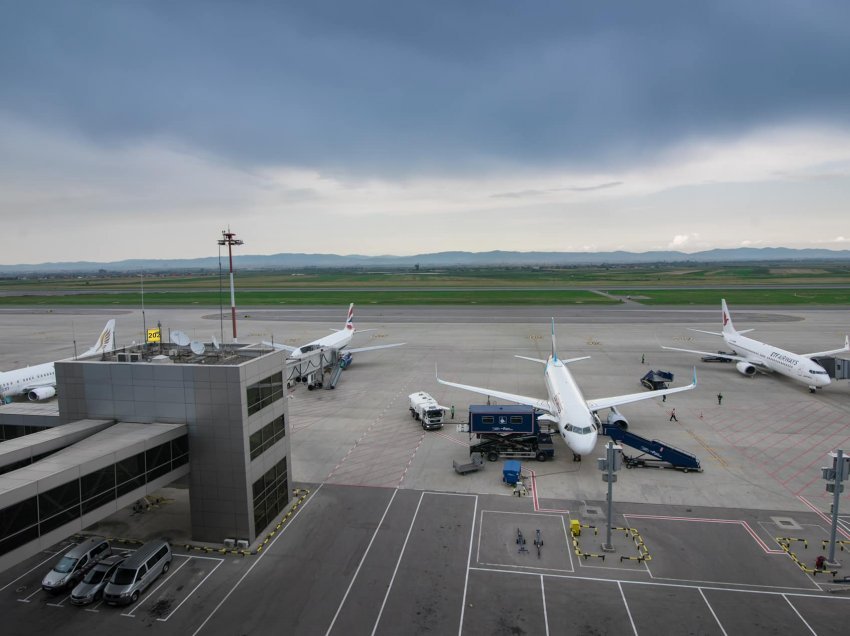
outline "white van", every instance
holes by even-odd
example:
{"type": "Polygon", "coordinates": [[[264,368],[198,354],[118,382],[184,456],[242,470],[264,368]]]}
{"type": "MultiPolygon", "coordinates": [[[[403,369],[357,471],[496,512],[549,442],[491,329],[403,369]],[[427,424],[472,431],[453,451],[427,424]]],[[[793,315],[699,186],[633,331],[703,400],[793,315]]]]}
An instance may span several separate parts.
{"type": "Polygon", "coordinates": [[[103,599],[108,604],[119,604],[123,605],[133,603],[137,600],[139,596],[159,575],[168,572],[172,558],[172,552],[168,542],[161,540],[157,540],[146,543],[124,561],[115,571],[103,592],[103,599]]]}
{"type": "Polygon", "coordinates": [[[42,588],[49,592],[55,592],[74,587],[92,566],[100,560],[112,554],[108,541],[103,538],[93,537],[84,540],[69,550],[47,575],[42,579],[42,588]]]}

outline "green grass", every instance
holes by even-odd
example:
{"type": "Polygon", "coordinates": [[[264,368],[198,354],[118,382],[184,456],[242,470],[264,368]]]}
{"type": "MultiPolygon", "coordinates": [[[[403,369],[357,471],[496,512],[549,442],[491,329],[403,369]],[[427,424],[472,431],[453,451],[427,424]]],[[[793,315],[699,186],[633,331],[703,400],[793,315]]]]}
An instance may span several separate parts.
{"type": "Polygon", "coordinates": [[[824,289],[801,288],[797,289],[734,289],[656,290],[650,289],[608,290],[613,296],[631,296],[634,301],[647,305],[700,305],[719,306],[721,298],[725,298],[730,305],[850,305],[850,289],[824,289]]]}
{"type": "MultiPolygon", "coordinates": [[[[619,302],[588,291],[526,290],[472,290],[450,291],[421,289],[410,291],[398,290],[374,291],[353,289],[344,291],[335,290],[242,291],[237,290],[236,297],[237,306],[322,305],[345,305],[349,303],[390,305],[437,304],[465,305],[469,304],[492,305],[521,305],[525,304],[546,305],[591,304],[598,305],[615,304],[619,302]]],[[[73,305],[138,307],[141,303],[140,293],[118,293],[110,294],[86,294],[39,296],[13,296],[0,298],[0,305],[36,305],[59,306],[73,305]]],[[[220,302],[229,307],[229,295],[227,291],[220,297],[218,292],[150,292],[146,290],[144,298],[145,306],[187,306],[196,305],[218,307],[220,302]]]]}

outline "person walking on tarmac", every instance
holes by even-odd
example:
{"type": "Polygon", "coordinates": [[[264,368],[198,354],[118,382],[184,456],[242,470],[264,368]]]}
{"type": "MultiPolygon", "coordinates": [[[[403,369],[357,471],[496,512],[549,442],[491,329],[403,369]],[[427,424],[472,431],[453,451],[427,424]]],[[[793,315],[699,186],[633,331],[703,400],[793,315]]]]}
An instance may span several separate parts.
{"type": "Polygon", "coordinates": [[[675,408],[673,408],[670,415],[669,421],[674,421],[678,422],[678,419],[676,415],[676,411],[675,408]]]}
{"type": "Polygon", "coordinates": [[[719,392],[717,395],[718,405],[721,405],[723,397],[722,393],[719,392]]]}

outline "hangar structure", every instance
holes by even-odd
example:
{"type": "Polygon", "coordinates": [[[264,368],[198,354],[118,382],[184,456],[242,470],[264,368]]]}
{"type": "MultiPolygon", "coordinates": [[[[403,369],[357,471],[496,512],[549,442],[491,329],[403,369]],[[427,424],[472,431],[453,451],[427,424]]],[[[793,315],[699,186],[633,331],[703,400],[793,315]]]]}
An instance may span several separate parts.
{"type": "MultiPolygon", "coordinates": [[[[98,359],[60,361],[55,364],[58,394],[57,426],[45,429],[45,415],[38,415],[37,432],[0,443],[0,571],[92,524],[181,477],[188,475],[192,540],[220,544],[227,539],[253,541],[289,503],[289,444],[284,352],[236,344],[208,346],[193,342],[191,347],[169,348],[148,344],[118,349],[98,359]]],[[[16,424],[31,433],[24,416],[16,415],[16,424]]]]}

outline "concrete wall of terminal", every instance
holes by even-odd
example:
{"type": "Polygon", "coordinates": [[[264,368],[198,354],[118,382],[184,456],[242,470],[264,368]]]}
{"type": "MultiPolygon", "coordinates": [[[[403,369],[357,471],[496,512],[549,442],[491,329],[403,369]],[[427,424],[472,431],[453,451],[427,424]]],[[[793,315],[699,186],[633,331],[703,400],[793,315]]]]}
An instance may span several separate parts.
{"type": "Polygon", "coordinates": [[[143,423],[156,422],[186,424],[189,432],[191,525],[193,541],[220,543],[226,538],[246,539],[251,543],[264,528],[255,528],[252,485],[281,459],[289,456],[290,445],[288,431],[282,440],[251,461],[249,444],[250,436],[278,417],[283,416],[288,430],[287,401],[284,396],[248,417],[247,387],[275,373],[284,371],[286,352],[273,351],[235,365],[207,364],[153,364],[137,362],[69,361],[55,363],[57,382],[62,389],[59,393],[60,420],[64,423],[84,419],[107,419],[143,423]]]}

